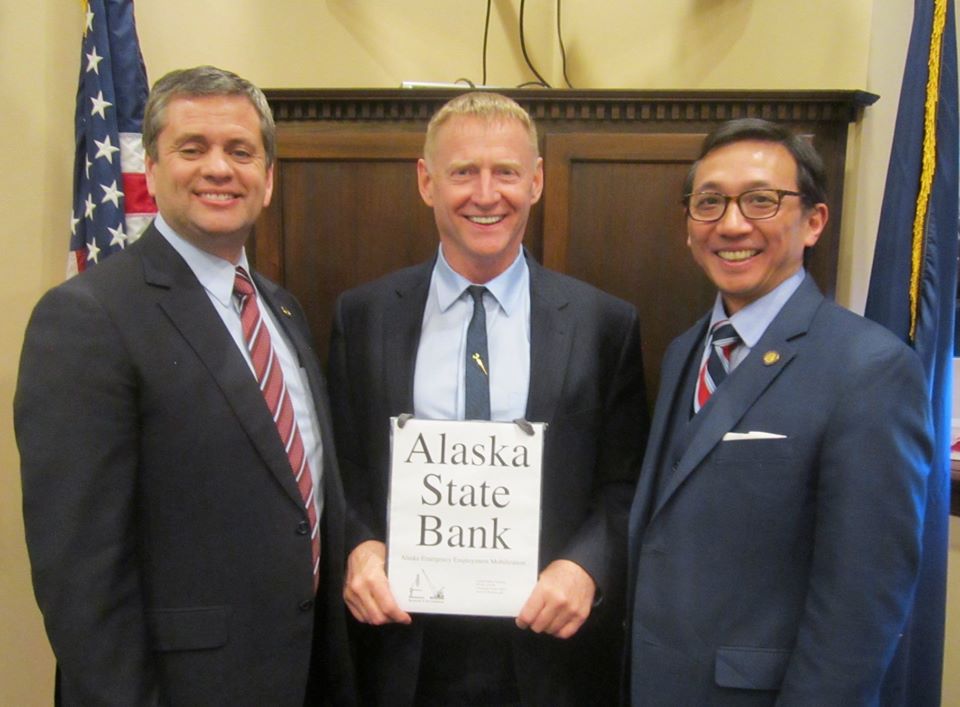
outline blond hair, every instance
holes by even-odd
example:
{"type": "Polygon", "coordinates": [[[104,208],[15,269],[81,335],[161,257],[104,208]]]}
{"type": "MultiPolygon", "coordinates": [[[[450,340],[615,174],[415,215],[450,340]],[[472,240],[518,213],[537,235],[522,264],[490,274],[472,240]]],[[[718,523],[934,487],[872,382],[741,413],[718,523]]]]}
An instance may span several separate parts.
{"type": "Polygon", "coordinates": [[[478,118],[488,123],[493,123],[517,120],[527,132],[534,154],[539,157],[538,139],[536,127],[528,112],[512,99],[503,95],[491,92],[473,91],[459,95],[447,102],[435,113],[428,124],[424,147],[424,158],[429,160],[434,150],[438,130],[451,119],[457,117],[478,118]]]}

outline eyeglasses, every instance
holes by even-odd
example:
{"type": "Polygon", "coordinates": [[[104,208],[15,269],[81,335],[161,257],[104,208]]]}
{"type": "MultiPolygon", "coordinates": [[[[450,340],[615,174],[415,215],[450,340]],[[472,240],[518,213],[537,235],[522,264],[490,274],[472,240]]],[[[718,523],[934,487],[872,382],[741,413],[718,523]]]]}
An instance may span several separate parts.
{"type": "Polygon", "coordinates": [[[752,189],[737,195],[729,195],[713,192],[699,192],[685,195],[683,200],[688,216],[695,221],[704,222],[715,222],[723,218],[730,201],[735,201],[743,217],[750,220],[760,220],[772,218],[778,213],[783,197],[788,196],[802,196],[801,192],[778,189],[752,189]]]}

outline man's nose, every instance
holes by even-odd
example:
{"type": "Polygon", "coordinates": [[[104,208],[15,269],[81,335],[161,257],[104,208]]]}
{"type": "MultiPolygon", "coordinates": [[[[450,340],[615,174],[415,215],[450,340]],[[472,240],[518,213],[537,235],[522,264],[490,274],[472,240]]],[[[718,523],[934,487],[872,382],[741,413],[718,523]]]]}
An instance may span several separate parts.
{"type": "Polygon", "coordinates": [[[479,176],[474,194],[474,201],[481,205],[491,205],[497,203],[501,197],[498,185],[492,173],[484,171],[479,176]]]}
{"type": "Polygon", "coordinates": [[[725,211],[723,215],[716,225],[718,231],[723,234],[738,235],[750,231],[753,226],[752,222],[743,215],[736,199],[731,199],[728,203],[725,211]]]}
{"type": "Polygon", "coordinates": [[[221,178],[230,176],[231,172],[231,167],[227,156],[223,150],[217,149],[211,149],[205,154],[202,167],[204,176],[215,178],[221,178]]]}

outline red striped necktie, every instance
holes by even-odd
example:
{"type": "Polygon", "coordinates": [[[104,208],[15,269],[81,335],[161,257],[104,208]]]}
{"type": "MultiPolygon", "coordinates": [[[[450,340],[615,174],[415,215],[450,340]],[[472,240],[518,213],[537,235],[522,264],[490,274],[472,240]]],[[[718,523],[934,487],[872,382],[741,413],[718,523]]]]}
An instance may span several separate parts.
{"type": "Polygon", "coordinates": [[[701,367],[698,375],[696,393],[694,401],[694,413],[698,412],[729,373],[732,352],[742,341],[731,323],[727,320],[719,320],[712,328],[709,354],[701,367]]]}
{"type": "Polygon", "coordinates": [[[318,587],[320,546],[319,539],[319,527],[312,476],[300,431],[295,416],[291,399],[285,383],[281,366],[271,342],[270,335],[258,305],[256,292],[250,277],[242,267],[236,267],[234,294],[239,298],[243,335],[261,391],[270,410],[287,454],[310,524],[314,592],[318,587]]]}

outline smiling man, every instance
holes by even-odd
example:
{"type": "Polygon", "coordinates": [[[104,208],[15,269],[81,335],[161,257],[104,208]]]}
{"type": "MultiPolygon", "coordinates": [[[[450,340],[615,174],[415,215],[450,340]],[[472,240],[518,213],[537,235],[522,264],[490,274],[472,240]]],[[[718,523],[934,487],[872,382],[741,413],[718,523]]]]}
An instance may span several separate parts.
{"type": "Polygon", "coordinates": [[[359,681],[367,705],[564,705],[609,704],[616,700],[622,629],[626,515],[642,453],[646,424],[638,319],[633,307],[588,285],[540,267],[521,247],[529,216],[544,187],[535,128],[528,114],[511,99],[492,93],[469,93],[449,101],[431,120],[417,174],[421,196],[434,213],[440,243],[436,258],[346,293],[338,300],[331,346],[330,377],[336,437],[350,512],[345,598],[354,617],[359,681]],[[521,418],[550,424],[545,436],[539,580],[516,619],[409,615],[398,608],[384,570],[389,459],[389,417],[412,412],[419,418],[512,420],[521,418]],[[485,324],[487,356],[470,358],[467,344],[474,321],[485,324]],[[487,399],[478,405],[467,391],[472,373],[487,378],[487,399]]]}
{"type": "Polygon", "coordinates": [[[26,532],[36,594],[58,665],[58,705],[351,705],[354,698],[342,600],[344,503],[333,446],[325,386],[300,307],[290,294],[250,270],[243,247],[272,192],[276,130],[263,92],[240,77],[212,66],[166,74],[153,87],[143,115],[147,183],[160,214],[136,244],[46,294],[37,306],[27,330],[15,401],[16,434],[21,455],[26,532]]]}
{"type": "Polygon", "coordinates": [[[763,119],[728,122],[707,138],[684,186],[688,243],[694,258],[719,291],[712,311],[670,345],[665,355],[650,438],[630,518],[628,689],[630,705],[818,705],[873,705],[899,641],[918,569],[925,485],[932,444],[923,373],[915,354],[886,330],[826,300],[803,268],[804,251],[818,241],[828,220],[822,162],[810,143],[763,119]]]}

